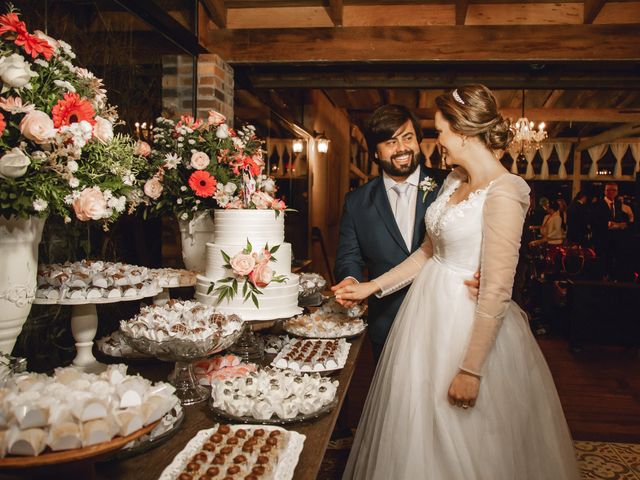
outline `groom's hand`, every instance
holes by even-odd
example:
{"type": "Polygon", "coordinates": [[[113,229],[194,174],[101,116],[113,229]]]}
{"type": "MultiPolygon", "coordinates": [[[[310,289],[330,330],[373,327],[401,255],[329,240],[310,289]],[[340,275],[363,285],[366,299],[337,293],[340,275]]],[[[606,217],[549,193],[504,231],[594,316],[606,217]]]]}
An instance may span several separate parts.
{"type": "Polygon", "coordinates": [[[465,280],[464,283],[468,288],[468,292],[473,299],[477,299],[479,294],[480,276],[480,271],[476,271],[472,280],[465,280]]]}
{"type": "MultiPolygon", "coordinates": [[[[331,287],[331,290],[335,293],[339,290],[349,285],[353,285],[359,283],[355,278],[351,277],[347,277],[337,284],[331,287]]],[[[342,299],[336,296],[336,301],[341,305],[346,308],[351,308],[358,304],[362,301],[357,301],[342,299]]]]}

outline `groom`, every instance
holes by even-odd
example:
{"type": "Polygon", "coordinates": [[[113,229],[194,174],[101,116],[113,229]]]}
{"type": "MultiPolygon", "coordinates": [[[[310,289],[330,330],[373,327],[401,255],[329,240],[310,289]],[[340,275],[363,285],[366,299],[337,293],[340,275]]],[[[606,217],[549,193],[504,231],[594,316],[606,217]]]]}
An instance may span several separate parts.
{"type": "MultiPolygon", "coordinates": [[[[448,172],[424,167],[421,162],[422,156],[419,145],[422,139],[422,131],[414,114],[402,105],[384,105],[375,111],[366,124],[365,137],[372,160],[379,165],[382,175],[346,195],[340,227],[338,248],[334,272],[339,283],[331,288],[335,290],[345,285],[363,280],[363,266],[367,266],[369,278],[375,278],[402,262],[421,245],[425,234],[425,211],[434,200],[448,172]],[[431,190],[425,188],[423,182],[428,176],[438,184],[431,190]]],[[[409,287],[382,298],[369,297],[369,333],[372,344],[374,357],[377,362],[394,319],[409,287]]],[[[477,286],[477,282],[469,282],[470,287],[477,286]]]]}

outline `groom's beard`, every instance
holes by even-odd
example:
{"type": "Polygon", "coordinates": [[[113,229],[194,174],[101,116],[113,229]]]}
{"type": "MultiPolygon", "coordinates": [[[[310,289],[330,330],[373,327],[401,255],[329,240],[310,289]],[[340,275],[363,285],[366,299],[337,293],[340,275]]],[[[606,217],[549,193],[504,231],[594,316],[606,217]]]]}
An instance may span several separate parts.
{"type": "Polygon", "coordinates": [[[418,168],[421,158],[421,152],[415,152],[411,150],[400,152],[391,156],[389,160],[380,159],[380,168],[387,174],[393,176],[409,176],[418,168]],[[396,165],[392,162],[395,158],[403,156],[408,154],[411,155],[409,163],[405,165],[396,165]]]}

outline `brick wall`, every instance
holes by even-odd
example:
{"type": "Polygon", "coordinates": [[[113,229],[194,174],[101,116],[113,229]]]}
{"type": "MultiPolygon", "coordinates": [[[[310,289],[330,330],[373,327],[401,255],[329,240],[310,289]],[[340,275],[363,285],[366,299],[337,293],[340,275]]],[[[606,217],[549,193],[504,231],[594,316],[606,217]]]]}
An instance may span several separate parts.
{"type": "MultiPolygon", "coordinates": [[[[198,56],[197,106],[196,104],[197,118],[207,118],[209,110],[215,110],[225,115],[230,126],[233,126],[234,92],[234,73],[232,68],[217,55],[211,54],[198,56]]],[[[191,115],[193,106],[192,90],[193,66],[192,57],[186,55],[172,56],[163,56],[163,109],[177,115],[191,115]]]]}

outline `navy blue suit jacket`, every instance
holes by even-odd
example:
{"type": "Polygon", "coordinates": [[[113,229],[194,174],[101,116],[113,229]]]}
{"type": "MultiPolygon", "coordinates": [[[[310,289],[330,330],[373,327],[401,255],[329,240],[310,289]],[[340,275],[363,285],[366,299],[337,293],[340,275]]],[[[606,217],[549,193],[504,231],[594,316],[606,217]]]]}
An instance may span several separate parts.
{"type": "MultiPolygon", "coordinates": [[[[407,248],[394,217],[385,188],[382,175],[346,195],[339,233],[339,242],[334,272],[337,282],[351,275],[359,281],[363,281],[363,268],[366,264],[371,279],[375,278],[399,264],[421,245],[425,234],[425,224],[424,219],[427,207],[433,202],[448,172],[444,170],[430,169],[421,166],[420,182],[428,175],[437,182],[438,186],[423,199],[424,192],[418,189],[415,220],[411,253],[407,248]]],[[[372,342],[380,345],[384,344],[393,321],[408,289],[406,288],[382,298],[369,297],[369,334],[372,342]]]]}

